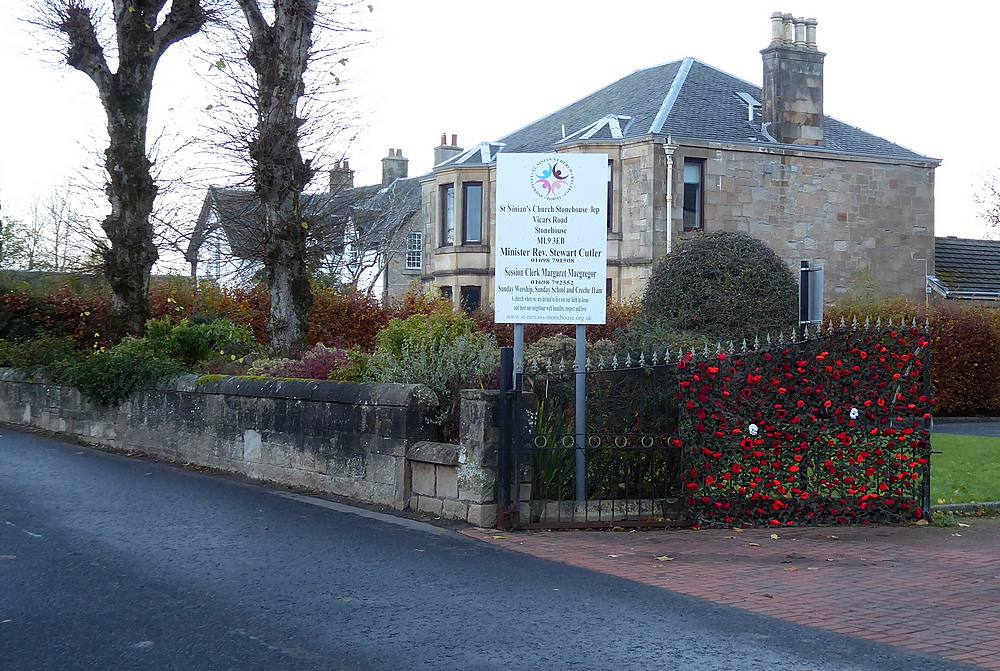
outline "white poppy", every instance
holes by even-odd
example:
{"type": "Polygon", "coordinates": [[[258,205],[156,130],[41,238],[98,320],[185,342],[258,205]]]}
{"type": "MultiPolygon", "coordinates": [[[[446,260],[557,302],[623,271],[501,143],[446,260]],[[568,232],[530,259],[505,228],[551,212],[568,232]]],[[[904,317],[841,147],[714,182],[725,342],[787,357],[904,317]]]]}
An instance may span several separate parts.
{"type": "Polygon", "coordinates": [[[858,418],[859,414],[859,412],[858,408],[854,407],[852,407],[849,414],[850,418],[850,419],[854,420],[858,418]]]}
{"type": "Polygon", "coordinates": [[[751,423],[748,428],[748,431],[751,436],[756,436],[758,433],[759,429],[758,425],[751,423]]]}

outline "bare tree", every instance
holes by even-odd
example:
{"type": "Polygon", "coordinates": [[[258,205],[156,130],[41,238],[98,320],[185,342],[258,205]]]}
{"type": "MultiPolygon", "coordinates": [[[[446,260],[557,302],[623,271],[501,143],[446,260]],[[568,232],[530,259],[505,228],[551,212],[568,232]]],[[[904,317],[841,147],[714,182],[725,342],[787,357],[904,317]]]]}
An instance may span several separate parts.
{"type": "Polygon", "coordinates": [[[61,37],[66,63],[89,76],[96,86],[106,115],[109,144],[105,153],[108,178],[106,189],[112,212],[101,223],[109,244],[103,251],[103,269],[112,290],[113,327],[118,335],[142,333],[149,314],[148,293],[150,272],[158,257],[150,215],[157,195],[157,186],[151,174],[151,162],[147,154],[147,127],[154,74],[159,60],[171,46],[201,31],[210,14],[205,0],[173,0],[165,13],[167,0],[111,0],[111,16],[105,15],[106,4],[97,0],[39,0],[36,4],[37,24],[61,37]],[[101,40],[101,27],[113,25],[115,40],[101,40]],[[106,50],[109,46],[114,50],[118,69],[112,71],[106,50]]]}
{"type": "Polygon", "coordinates": [[[304,193],[318,171],[317,158],[329,152],[342,125],[327,123],[338,118],[333,102],[339,82],[330,62],[345,45],[328,39],[331,34],[348,32],[345,19],[354,3],[325,3],[321,13],[319,0],[277,0],[271,4],[253,0],[237,0],[246,28],[234,28],[234,36],[246,61],[229,69],[223,56],[217,62],[219,71],[226,69],[230,86],[230,108],[218,118],[230,126],[222,130],[224,148],[245,152],[256,201],[261,223],[258,255],[269,292],[268,334],[272,353],[289,356],[298,353],[303,347],[309,310],[312,302],[310,254],[319,239],[329,237],[329,231],[343,225],[343,218],[333,214],[336,208],[343,212],[344,199],[355,197],[351,189],[331,189],[321,198],[304,193]],[[307,70],[315,66],[319,76],[307,77],[307,70]]]}
{"type": "Polygon", "coordinates": [[[975,197],[975,201],[980,207],[980,217],[986,221],[990,229],[989,234],[993,234],[1000,233],[1000,176],[996,173],[992,173],[987,178],[985,183],[975,197]]]}

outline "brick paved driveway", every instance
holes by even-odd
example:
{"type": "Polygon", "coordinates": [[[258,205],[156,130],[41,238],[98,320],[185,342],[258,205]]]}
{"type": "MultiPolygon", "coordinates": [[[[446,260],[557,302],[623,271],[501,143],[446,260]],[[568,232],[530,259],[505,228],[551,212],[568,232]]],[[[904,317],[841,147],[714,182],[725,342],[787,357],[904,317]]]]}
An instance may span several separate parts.
{"type": "Polygon", "coordinates": [[[904,648],[987,669],[1000,670],[1000,518],[968,519],[969,528],[895,527],[785,528],[773,539],[771,530],[667,530],[627,532],[575,531],[504,533],[470,530],[466,534],[515,551],[604,573],[795,623],[904,648]]]}

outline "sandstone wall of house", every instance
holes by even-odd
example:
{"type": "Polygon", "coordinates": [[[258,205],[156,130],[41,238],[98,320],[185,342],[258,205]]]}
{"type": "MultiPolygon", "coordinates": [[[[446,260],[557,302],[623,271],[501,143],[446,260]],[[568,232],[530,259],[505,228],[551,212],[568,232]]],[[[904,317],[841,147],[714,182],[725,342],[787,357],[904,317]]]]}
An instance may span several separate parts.
{"type": "Polygon", "coordinates": [[[493,526],[496,514],[494,494],[497,439],[495,425],[497,392],[472,391],[462,395],[461,443],[457,445],[434,442],[435,429],[426,422],[425,413],[436,401],[432,392],[422,385],[366,384],[226,378],[201,384],[196,376],[187,376],[138,392],[116,408],[89,404],[74,388],[28,380],[12,369],[0,369],[0,422],[58,432],[91,443],[239,474],[256,480],[300,487],[400,509],[414,509],[483,526],[493,526]]]}
{"type": "MultiPolygon", "coordinates": [[[[826,301],[833,301],[844,294],[863,289],[884,294],[905,294],[916,300],[923,301],[926,272],[933,272],[934,222],[934,169],[917,163],[905,164],[874,160],[851,160],[797,152],[782,154],[720,148],[682,148],[679,153],[678,167],[685,155],[705,158],[705,230],[743,230],[766,242],[795,270],[802,259],[825,266],[826,301]]],[[[675,203],[673,220],[675,239],[684,238],[681,206],[676,196],[682,187],[680,170],[675,169],[675,203]]]]}

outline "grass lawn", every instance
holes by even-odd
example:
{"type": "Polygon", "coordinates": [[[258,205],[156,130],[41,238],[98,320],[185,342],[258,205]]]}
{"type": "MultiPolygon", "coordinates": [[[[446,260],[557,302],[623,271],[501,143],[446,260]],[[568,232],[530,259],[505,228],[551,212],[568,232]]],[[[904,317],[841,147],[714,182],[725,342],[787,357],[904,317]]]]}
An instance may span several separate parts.
{"type": "Polygon", "coordinates": [[[932,449],[942,454],[932,454],[932,503],[937,504],[1000,501],[1000,439],[972,436],[933,434],[932,449]]]}

